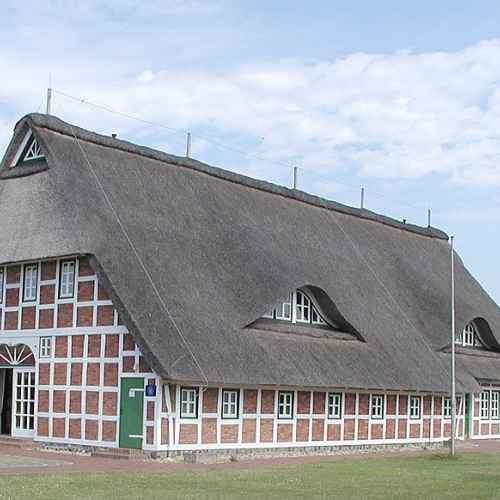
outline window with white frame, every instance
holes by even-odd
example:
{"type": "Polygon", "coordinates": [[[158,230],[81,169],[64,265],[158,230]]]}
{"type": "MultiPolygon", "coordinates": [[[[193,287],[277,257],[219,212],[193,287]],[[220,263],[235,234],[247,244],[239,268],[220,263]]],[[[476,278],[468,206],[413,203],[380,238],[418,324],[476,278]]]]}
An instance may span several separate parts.
{"type": "Polygon", "coordinates": [[[491,418],[494,419],[499,419],[500,417],[499,408],[499,404],[500,392],[498,391],[492,391],[491,394],[491,418]]]}
{"type": "Polygon", "coordinates": [[[328,418],[333,419],[340,419],[342,416],[342,393],[328,393],[328,418]]]}
{"type": "Polygon", "coordinates": [[[45,158],[37,139],[33,134],[30,129],[25,136],[11,165],[9,166],[14,167],[40,159],[45,158]]]}
{"type": "Polygon", "coordinates": [[[38,143],[37,139],[33,137],[31,143],[30,143],[22,160],[24,162],[33,160],[43,158],[43,156],[40,145],[38,143]]]}
{"type": "Polygon", "coordinates": [[[197,418],[198,414],[198,388],[181,388],[180,393],[180,418],[197,418]]]}
{"type": "Polygon", "coordinates": [[[482,346],[483,344],[480,338],[476,327],[474,322],[469,322],[462,331],[458,332],[455,338],[455,344],[467,347],[482,346]]]}
{"type": "Polygon", "coordinates": [[[46,358],[51,357],[52,349],[52,338],[50,337],[41,337],[40,340],[39,354],[41,358],[46,358]]]}
{"type": "Polygon", "coordinates": [[[60,268],[59,291],[59,298],[72,298],[74,295],[75,273],[75,264],[76,264],[74,260],[61,261],[60,268]]]}
{"type": "Polygon", "coordinates": [[[301,291],[296,291],[296,321],[298,322],[309,323],[311,315],[310,316],[311,307],[311,303],[308,297],[301,291]]]}
{"type": "Polygon", "coordinates": [[[372,419],[382,419],[384,416],[384,395],[371,395],[371,407],[370,414],[372,419]]]}
{"type": "Polygon", "coordinates": [[[37,284],[38,264],[30,264],[24,266],[24,275],[23,298],[24,301],[35,301],[37,297],[37,284]]]}
{"type": "Polygon", "coordinates": [[[317,325],[326,325],[325,321],[318,310],[304,291],[300,290],[295,290],[289,297],[279,304],[272,310],[267,313],[263,316],[265,318],[288,321],[295,323],[307,323],[317,325]]]}
{"type": "Polygon", "coordinates": [[[278,419],[289,419],[293,418],[293,392],[286,392],[280,391],[278,397],[278,419]]]}
{"type": "Polygon", "coordinates": [[[227,419],[234,419],[238,418],[238,410],[239,392],[236,390],[223,390],[222,395],[222,418],[227,419]]]}
{"type": "Polygon", "coordinates": [[[451,398],[444,398],[443,403],[443,416],[446,418],[450,418],[451,416],[451,398]]]}
{"type": "Polygon", "coordinates": [[[490,402],[489,398],[490,394],[489,391],[483,391],[480,396],[480,417],[483,419],[488,419],[489,417],[489,402],[490,402]]]}
{"type": "Polygon", "coordinates": [[[421,415],[421,397],[419,396],[411,396],[410,398],[409,415],[411,419],[419,419],[421,415]]]}

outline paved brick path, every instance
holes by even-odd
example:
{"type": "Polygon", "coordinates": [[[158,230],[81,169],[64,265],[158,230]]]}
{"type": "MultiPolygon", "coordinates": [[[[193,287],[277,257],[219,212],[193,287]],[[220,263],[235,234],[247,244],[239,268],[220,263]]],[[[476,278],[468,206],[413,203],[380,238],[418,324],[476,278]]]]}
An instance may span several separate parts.
{"type": "MultiPolygon", "coordinates": [[[[194,465],[179,463],[164,462],[155,460],[129,460],[109,458],[99,458],[69,453],[20,449],[10,446],[0,445],[0,474],[51,473],[78,472],[126,471],[147,472],[159,472],[221,468],[238,468],[261,467],[276,465],[324,462],[356,458],[364,458],[382,456],[392,456],[399,454],[436,453],[435,449],[426,451],[418,449],[402,449],[398,451],[383,451],[333,455],[269,458],[260,458],[246,461],[209,465],[194,465]]],[[[463,452],[500,453],[500,440],[476,440],[458,444],[458,451],[463,452]]]]}

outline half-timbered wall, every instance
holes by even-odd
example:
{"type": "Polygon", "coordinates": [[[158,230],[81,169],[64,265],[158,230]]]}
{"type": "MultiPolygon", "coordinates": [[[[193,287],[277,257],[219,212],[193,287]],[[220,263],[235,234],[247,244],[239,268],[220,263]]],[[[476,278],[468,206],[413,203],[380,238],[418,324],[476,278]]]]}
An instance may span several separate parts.
{"type": "Polygon", "coordinates": [[[132,337],[121,322],[105,289],[100,285],[86,257],[74,258],[76,264],[74,293],[72,298],[59,298],[60,263],[68,258],[35,262],[38,272],[36,300],[23,301],[24,265],[13,265],[2,268],[4,277],[3,292],[1,301],[0,342],[27,342],[33,349],[36,359],[35,368],[36,378],[34,439],[43,441],[109,446],[118,446],[120,390],[120,378],[130,376],[144,376],[150,383],[156,383],[156,378],[147,365],[132,337]],[[50,352],[48,356],[40,350],[40,341],[49,338],[50,352]]]}
{"type": "MultiPolygon", "coordinates": [[[[352,445],[383,443],[436,442],[450,438],[451,419],[444,417],[444,400],[443,396],[418,395],[421,399],[421,409],[420,418],[414,419],[409,416],[409,394],[375,393],[384,395],[384,415],[382,419],[373,419],[370,415],[370,392],[343,392],[341,419],[329,419],[327,412],[327,391],[294,391],[294,405],[293,418],[286,420],[277,419],[277,400],[279,391],[262,389],[239,389],[239,415],[237,419],[227,420],[221,417],[222,387],[199,388],[198,415],[196,419],[181,419],[179,407],[180,386],[163,384],[160,396],[149,403],[151,418],[155,415],[159,432],[154,443],[156,449],[184,450],[189,449],[294,447],[309,446],[352,445]]],[[[457,409],[458,415],[457,437],[463,438],[463,421],[464,409],[459,399],[457,409]]]]}

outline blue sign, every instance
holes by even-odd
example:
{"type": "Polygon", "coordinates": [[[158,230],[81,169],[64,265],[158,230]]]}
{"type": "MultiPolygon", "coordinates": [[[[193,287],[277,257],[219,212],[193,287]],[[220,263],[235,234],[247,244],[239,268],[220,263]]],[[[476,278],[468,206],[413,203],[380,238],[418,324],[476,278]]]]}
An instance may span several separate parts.
{"type": "Polygon", "coordinates": [[[156,395],[156,385],[152,384],[147,384],[145,388],[145,393],[146,397],[155,397],[156,395]]]}

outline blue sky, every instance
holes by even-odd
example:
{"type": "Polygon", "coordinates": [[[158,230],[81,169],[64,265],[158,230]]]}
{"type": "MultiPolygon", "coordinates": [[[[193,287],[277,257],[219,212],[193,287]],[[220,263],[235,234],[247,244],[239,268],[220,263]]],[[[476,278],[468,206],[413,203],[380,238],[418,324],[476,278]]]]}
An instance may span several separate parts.
{"type": "Polygon", "coordinates": [[[167,127],[154,127],[54,94],[54,113],[79,125],[182,155],[186,137],[174,130],[190,130],[193,134],[193,155],[199,160],[289,186],[294,164],[300,168],[299,179],[301,189],[341,202],[358,205],[360,186],[366,188],[366,207],[410,222],[426,224],[427,208],[433,209],[433,224],[455,235],[457,248],[469,269],[500,303],[500,269],[497,264],[500,177],[500,2],[302,1],[171,0],[140,2],[128,0],[32,1],[18,2],[3,0],[0,39],[0,149],[4,150],[16,121],[25,113],[42,110],[50,75],[53,88],[167,127]]]}

